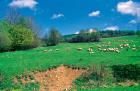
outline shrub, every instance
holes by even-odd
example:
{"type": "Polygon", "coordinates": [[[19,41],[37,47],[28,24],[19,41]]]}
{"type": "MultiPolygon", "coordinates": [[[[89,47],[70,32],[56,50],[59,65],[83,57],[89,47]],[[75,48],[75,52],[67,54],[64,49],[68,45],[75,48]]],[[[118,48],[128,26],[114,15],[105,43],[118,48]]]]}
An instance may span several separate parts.
{"type": "Polygon", "coordinates": [[[140,30],[136,31],[136,33],[139,37],[140,35],[140,30]]]}
{"type": "Polygon", "coordinates": [[[90,41],[93,42],[99,42],[100,40],[100,33],[98,32],[96,33],[91,33],[90,41]]]}
{"type": "Polygon", "coordinates": [[[11,45],[11,38],[9,33],[8,32],[8,31],[10,28],[9,24],[5,21],[0,21],[0,52],[8,51],[10,49],[11,45]]]}
{"type": "Polygon", "coordinates": [[[35,34],[34,37],[31,47],[31,48],[35,48],[41,45],[41,39],[39,39],[35,34]]]}
{"type": "Polygon", "coordinates": [[[114,82],[114,79],[111,73],[111,71],[106,67],[108,66],[102,65],[94,65],[90,67],[85,74],[84,74],[79,78],[75,80],[76,85],[78,85],[78,87],[87,88],[85,89],[90,88],[91,89],[97,87],[109,86],[110,85],[114,82]]]}
{"type": "Polygon", "coordinates": [[[78,34],[79,35],[72,37],[74,38],[72,38],[67,41],[73,43],[84,42],[99,42],[100,40],[100,33],[98,32],[87,33],[82,31],[82,33],[78,34]]]}
{"type": "Polygon", "coordinates": [[[49,31],[49,32],[47,36],[46,35],[44,39],[46,43],[48,46],[53,46],[57,45],[60,41],[61,40],[61,36],[57,29],[53,28],[49,31]]]}
{"type": "Polygon", "coordinates": [[[6,32],[0,32],[0,52],[2,52],[10,50],[11,44],[11,39],[9,37],[10,35],[6,32]]]}
{"type": "Polygon", "coordinates": [[[109,37],[113,37],[124,36],[135,35],[136,34],[135,31],[131,30],[122,30],[124,31],[117,30],[115,31],[107,30],[105,31],[100,31],[101,37],[105,38],[109,37]]]}
{"type": "Polygon", "coordinates": [[[139,81],[140,79],[140,65],[130,64],[128,65],[114,65],[112,66],[113,74],[117,81],[121,81],[130,80],[139,81]]]}
{"type": "Polygon", "coordinates": [[[3,82],[4,78],[2,72],[0,70],[0,89],[2,89],[3,82]]]}
{"type": "Polygon", "coordinates": [[[13,25],[9,32],[10,32],[10,33],[12,37],[12,46],[13,50],[20,49],[26,49],[30,48],[32,44],[34,39],[33,32],[31,30],[18,25],[13,25]]]}

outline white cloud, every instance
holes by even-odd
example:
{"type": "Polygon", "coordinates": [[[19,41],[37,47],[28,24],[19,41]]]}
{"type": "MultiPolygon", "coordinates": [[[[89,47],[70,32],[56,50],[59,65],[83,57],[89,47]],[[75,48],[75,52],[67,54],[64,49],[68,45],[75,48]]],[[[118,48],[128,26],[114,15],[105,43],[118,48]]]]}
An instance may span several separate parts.
{"type": "Polygon", "coordinates": [[[123,14],[129,14],[134,16],[139,15],[140,15],[140,3],[136,2],[134,2],[131,0],[130,0],[126,2],[119,2],[117,6],[117,11],[123,14]]]}
{"type": "Polygon", "coordinates": [[[58,14],[54,14],[51,18],[52,19],[57,19],[65,16],[63,15],[65,14],[59,13],[58,14]]]}
{"type": "Polygon", "coordinates": [[[11,7],[23,8],[27,8],[34,9],[35,7],[38,3],[37,1],[33,0],[14,0],[8,5],[11,7]]]}
{"type": "Polygon", "coordinates": [[[94,11],[88,14],[90,15],[87,16],[92,17],[99,16],[100,15],[100,11],[94,11]]]}
{"type": "Polygon", "coordinates": [[[76,32],[75,33],[75,34],[79,34],[79,31],[78,31],[76,32]]]}
{"type": "Polygon", "coordinates": [[[113,30],[111,31],[119,30],[119,27],[117,26],[110,26],[108,27],[107,27],[103,30],[113,30]]]}
{"type": "Polygon", "coordinates": [[[128,22],[131,24],[136,24],[138,22],[136,20],[132,20],[128,22]]]}

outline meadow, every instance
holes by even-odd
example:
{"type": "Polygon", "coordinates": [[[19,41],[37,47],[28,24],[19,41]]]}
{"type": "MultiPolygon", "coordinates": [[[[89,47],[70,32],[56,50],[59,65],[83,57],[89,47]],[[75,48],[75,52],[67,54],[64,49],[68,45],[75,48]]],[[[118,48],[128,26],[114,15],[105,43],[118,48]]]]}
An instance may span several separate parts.
{"type": "MultiPolygon", "coordinates": [[[[44,47],[39,47],[37,48],[24,51],[18,51],[10,52],[0,53],[0,71],[1,75],[3,78],[3,82],[0,83],[1,89],[4,88],[11,88],[13,85],[12,81],[16,75],[17,76],[28,72],[36,71],[36,70],[40,71],[44,71],[52,67],[57,67],[63,64],[64,65],[68,65],[72,67],[88,68],[93,65],[105,65],[109,66],[116,65],[137,64],[140,64],[140,38],[137,36],[125,36],[123,37],[105,38],[101,39],[101,42],[81,43],[60,43],[60,44],[56,46],[44,47]],[[109,42],[110,46],[109,47],[113,48],[120,47],[121,44],[128,44],[132,47],[128,49],[126,48],[124,48],[120,49],[119,53],[113,52],[107,52],[99,51],[98,48],[99,46],[108,44],[109,42]],[[92,47],[94,53],[89,53],[91,52],[87,51],[89,47],[92,47]],[[134,50],[131,48],[135,46],[136,49],[134,50]],[[82,48],[82,50],[77,50],[77,48],[82,48]]],[[[96,90],[94,91],[115,91],[113,90],[109,90],[109,88],[107,88],[107,90],[94,89],[96,90]]],[[[124,89],[120,87],[116,87],[117,90],[117,88],[123,91],[124,91],[124,89]]],[[[133,91],[135,90],[131,90],[131,87],[130,87],[126,88],[129,89],[126,91],[133,91]]],[[[132,87],[136,89],[135,91],[137,91],[138,91],[139,87],[132,87]]],[[[81,90],[84,91],[88,91],[86,90],[81,90]]]]}

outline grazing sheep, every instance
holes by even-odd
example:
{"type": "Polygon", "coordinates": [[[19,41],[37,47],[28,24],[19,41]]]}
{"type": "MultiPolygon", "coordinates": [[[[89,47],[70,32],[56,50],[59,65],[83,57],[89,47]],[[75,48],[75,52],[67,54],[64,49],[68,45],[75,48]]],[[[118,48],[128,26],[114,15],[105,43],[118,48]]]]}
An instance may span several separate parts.
{"type": "Polygon", "coordinates": [[[103,48],[105,49],[98,48],[99,51],[108,52],[115,52],[119,53],[119,51],[120,53],[119,48],[103,48]]]}
{"type": "Polygon", "coordinates": [[[120,44],[120,46],[119,44],[120,48],[125,48],[123,47],[130,48],[130,45],[128,44],[120,44]]]}
{"type": "Polygon", "coordinates": [[[88,48],[88,51],[91,52],[94,50],[92,48],[88,48]]]}
{"type": "Polygon", "coordinates": [[[84,50],[81,48],[77,48],[78,51],[84,50]]]}
{"type": "Polygon", "coordinates": [[[132,48],[133,51],[136,51],[136,48],[132,48]]]}
{"type": "Polygon", "coordinates": [[[118,50],[115,51],[118,53],[120,53],[120,51],[118,50]]]}
{"type": "Polygon", "coordinates": [[[94,53],[92,48],[94,47],[91,47],[86,50],[91,54],[95,53],[95,51],[94,53]]]}
{"type": "Polygon", "coordinates": [[[48,50],[43,50],[43,52],[48,52],[48,50]]]}
{"type": "Polygon", "coordinates": [[[101,45],[96,46],[99,48],[101,48],[101,45]]]}

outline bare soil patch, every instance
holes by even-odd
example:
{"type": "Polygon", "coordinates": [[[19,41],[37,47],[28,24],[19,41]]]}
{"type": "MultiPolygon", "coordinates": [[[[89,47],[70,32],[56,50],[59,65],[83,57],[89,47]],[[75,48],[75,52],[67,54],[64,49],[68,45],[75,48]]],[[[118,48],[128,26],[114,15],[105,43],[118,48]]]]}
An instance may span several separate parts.
{"type": "MultiPolygon", "coordinates": [[[[21,80],[23,83],[24,84],[31,82],[39,82],[40,86],[40,91],[64,91],[64,90],[66,91],[72,87],[73,85],[73,81],[77,78],[86,71],[82,69],[73,69],[69,67],[63,66],[63,65],[55,69],[50,70],[43,72],[38,72],[31,74],[34,76],[34,80],[30,80],[24,81],[26,80],[22,79],[21,80]]],[[[16,81],[15,81],[16,83],[18,82],[16,81]]]]}

